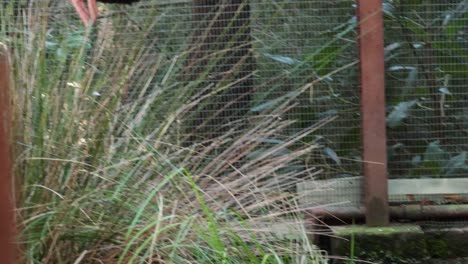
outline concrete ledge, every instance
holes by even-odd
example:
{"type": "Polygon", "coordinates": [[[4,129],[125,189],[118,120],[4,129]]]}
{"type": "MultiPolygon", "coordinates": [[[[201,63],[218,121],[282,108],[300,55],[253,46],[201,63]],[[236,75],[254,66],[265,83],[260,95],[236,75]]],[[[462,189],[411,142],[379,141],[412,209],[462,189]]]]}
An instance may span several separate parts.
{"type": "MultiPolygon", "coordinates": [[[[434,229],[426,230],[417,225],[394,225],[382,228],[361,226],[350,226],[330,227],[333,233],[329,240],[330,255],[341,256],[349,257],[354,254],[356,260],[372,261],[374,263],[390,263],[395,264],[402,263],[435,263],[429,261],[432,259],[454,259],[468,257],[468,228],[458,228],[434,229]]],[[[449,263],[460,263],[458,262],[446,262],[449,263]]]]}

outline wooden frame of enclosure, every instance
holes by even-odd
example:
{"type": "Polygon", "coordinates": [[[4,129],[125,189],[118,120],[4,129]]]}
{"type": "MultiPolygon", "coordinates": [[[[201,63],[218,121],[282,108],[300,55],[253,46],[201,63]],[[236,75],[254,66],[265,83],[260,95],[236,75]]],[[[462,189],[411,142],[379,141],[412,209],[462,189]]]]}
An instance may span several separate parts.
{"type": "Polygon", "coordinates": [[[357,0],[359,60],[360,64],[361,110],[361,131],[363,152],[362,156],[364,181],[359,183],[364,194],[364,207],[342,208],[335,208],[331,214],[329,208],[317,208],[311,211],[314,217],[332,215],[332,217],[349,216],[364,216],[368,226],[384,226],[389,224],[390,212],[388,197],[388,188],[386,142],[385,82],[383,21],[382,8],[382,0],[357,0]]]}
{"type": "Polygon", "coordinates": [[[384,46],[382,4],[382,0],[361,0],[357,2],[358,11],[359,31],[358,37],[361,74],[361,109],[362,123],[361,130],[363,146],[363,173],[365,180],[364,186],[366,214],[366,223],[371,226],[376,226],[387,225],[389,222],[389,205],[388,201],[386,139],[386,134],[385,91],[384,46]]]}
{"type": "Polygon", "coordinates": [[[15,256],[14,236],[15,232],[14,213],[14,208],[12,188],[13,187],[12,166],[12,162],[10,148],[10,133],[9,133],[11,126],[10,95],[9,97],[11,79],[10,70],[10,62],[7,49],[1,42],[0,44],[0,249],[1,263],[7,264],[11,264],[15,263],[15,256]]]}
{"type": "Polygon", "coordinates": [[[388,225],[390,219],[420,220],[425,219],[456,219],[468,217],[468,192],[462,188],[468,185],[468,179],[388,179],[387,160],[385,97],[384,38],[384,31],[382,5],[382,0],[357,0],[357,7],[359,26],[358,42],[359,46],[361,97],[361,114],[362,118],[361,129],[363,149],[363,180],[359,177],[352,177],[344,179],[327,180],[306,184],[298,190],[307,196],[302,203],[307,207],[311,204],[327,204],[343,198],[340,193],[353,187],[356,191],[346,199],[350,201],[349,206],[327,206],[308,210],[312,216],[312,222],[316,222],[317,218],[326,219],[340,219],[344,220],[355,219],[365,219],[366,224],[370,226],[383,226],[388,225]],[[433,204],[433,200],[426,200],[426,198],[437,199],[439,203],[433,204]],[[359,192],[364,193],[362,202],[359,192]],[[321,188],[326,190],[321,193],[321,188]]]}
{"type": "MultiPolygon", "coordinates": [[[[361,104],[363,151],[363,171],[365,178],[364,190],[365,196],[365,212],[367,224],[373,226],[387,225],[389,221],[389,207],[387,189],[387,171],[385,113],[384,66],[384,51],[382,5],[382,0],[358,1],[360,62],[361,72],[361,104]]],[[[249,51],[251,47],[249,35],[250,31],[249,26],[250,10],[248,1],[240,0],[231,0],[222,5],[220,1],[193,0],[193,18],[199,24],[193,25],[201,30],[191,42],[198,47],[191,53],[189,62],[186,66],[186,73],[196,75],[201,66],[206,65],[206,54],[215,51],[220,51],[226,48],[227,43],[235,39],[234,52],[226,54],[220,64],[213,68],[213,75],[222,75],[232,71],[224,65],[244,65],[235,78],[243,80],[230,90],[229,96],[237,95],[239,103],[229,106],[224,106],[225,102],[233,100],[221,100],[221,111],[220,118],[215,118],[213,124],[222,124],[227,117],[233,116],[235,108],[243,107],[241,102],[247,102],[252,88],[251,74],[253,62],[249,51]],[[218,16],[213,16],[218,12],[227,12],[226,15],[218,16]],[[207,30],[205,24],[216,25],[207,30]],[[227,30],[223,28],[234,25],[234,29],[227,30]],[[241,38],[232,38],[239,33],[241,38]]]]}
{"type": "MultiPolygon", "coordinates": [[[[459,193],[452,193],[453,187],[461,183],[448,179],[440,179],[428,182],[421,180],[389,180],[387,176],[387,148],[385,98],[385,76],[383,4],[381,0],[357,0],[359,61],[360,65],[361,109],[362,122],[361,127],[362,142],[363,180],[358,183],[360,193],[364,194],[363,204],[353,208],[334,208],[328,211],[323,208],[311,210],[311,214],[331,217],[342,216],[346,218],[365,218],[366,225],[373,226],[384,226],[389,224],[391,218],[401,218],[420,219],[425,217],[440,218],[447,218],[468,216],[468,205],[459,204],[451,206],[439,205],[390,205],[395,202],[395,198],[407,195],[426,196],[428,193],[418,193],[418,190],[408,190],[404,195],[393,191],[407,185],[417,188],[435,185],[445,186],[442,190],[438,189],[435,193],[446,192],[451,198],[459,193]]],[[[190,55],[189,62],[186,66],[186,73],[197,75],[198,71],[208,63],[207,54],[225,50],[229,42],[232,46],[232,52],[225,53],[221,60],[214,65],[211,75],[218,76],[214,83],[226,77],[227,73],[236,72],[225,65],[236,65],[239,73],[229,77],[240,80],[226,95],[238,97],[234,100],[222,97],[215,108],[219,113],[218,118],[213,118],[212,126],[218,126],[233,116],[242,116],[242,110],[250,99],[250,95],[253,89],[252,75],[254,62],[251,52],[251,41],[249,24],[250,16],[249,1],[241,0],[230,0],[226,2],[203,0],[193,0],[193,9],[194,27],[200,31],[191,42],[197,47],[190,55]],[[230,105],[225,105],[229,100],[237,103],[230,105]],[[207,24],[214,25],[208,28],[207,24]],[[214,15],[220,13],[224,15],[214,15]]]]}

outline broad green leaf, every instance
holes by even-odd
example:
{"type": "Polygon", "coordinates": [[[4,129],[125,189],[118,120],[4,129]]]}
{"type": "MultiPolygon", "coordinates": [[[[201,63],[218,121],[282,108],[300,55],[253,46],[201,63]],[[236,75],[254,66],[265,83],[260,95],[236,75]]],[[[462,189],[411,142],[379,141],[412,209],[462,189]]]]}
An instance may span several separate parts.
{"type": "Polygon", "coordinates": [[[382,3],[382,10],[385,15],[393,17],[394,15],[395,7],[391,1],[387,0],[382,3]]]}
{"type": "Polygon", "coordinates": [[[327,147],[325,148],[324,148],[323,152],[330,158],[338,165],[341,165],[341,161],[337,154],[333,149],[327,147]]]}
{"type": "Polygon", "coordinates": [[[290,65],[292,65],[300,63],[301,61],[298,60],[290,57],[279,55],[275,55],[267,53],[263,53],[264,56],[276,61],[282,63],[290,65]]]}
{"type": "Polygon", "coordinates": [[[447,176],[449,176],[455,173],[464,167],[467,159],[467,153],[464,151],[459,154],[451,158],[446,163],[444,167],[444,174],[447,176]]]}
{"type": "Polygon", "coordinates": [[[441,93],[446,95],[450,95],[452,94],[447,87],[441,87],[443,88],[439,88],[439,92],[441,92],[441,93]]]}
{"type": "Polygon", "coordinates": [[[334,109],[330,110],[328,110],[324,112],[318,113],[317,116],[319,119],[327,118],[326,117],[334,116],[338,114],[338,111],[334,109]]]}
{"type": "Polygon", "coordinates": [[[272,100],[267,101],[263,103],[252,108],[251,109],[252,112],[260,112],[268,108],[278,104],[284,100],[288,98],[292,98],[296,96],[298,96],[299,93],[294,91],[293,92],[289,92],[289,93],[285,95],[272,100]]]}
{"type": "Polygon", "coordinates": [[[417,79],[418,75],[418,68],[416,67],[412,68],[414,69],[409,70],[408,75],[405,81],[405,86],[408,87],[414,87],[414,85],[417,79]]]}
{"type": "Polygon", "coordinates": [[[387,56],[391,54],[392,52],[393,51],[398,49],[402,47],[403,45],[404,47],[404,44],[400,42],[394,42],[396,43],[392,43],[388,45],[384,48],[385,56],[387,59],[387,56]]]}
{"type": "Polygon", "coordinates": [[[387,118],[387,124],[390,128],[394,128],[400,125],[405,118],[407,118],[411,109],[417,102],[417,100],[411,100],[413,101],[403,102],[400,103],[396,106],[395,106],[387,118]]]}
{"type": "Polygon", "coordinates": [[[276,98],[278,99],[271,100],[263,103],[259,105],[252,108],[251,109],[252,112],[260,112],[274,105],[278,104],[281,100],[282,99],[276,98]]]}
{"type": "Polygon", "coordinates": [[[430,143],[429,144],[424,154],[424,162],[435,162],[440,163],[446,160],[448,155],[446,151],[445,151],[440,147],[440,143],[439,140],[437,140],[430,143]]]}
{"type": "Polygon", "coordinates": [[[420,155],[417,155],[413,157],[411,161],[411,164],[414,166],[418,166],[422,161],[422,159],[420,155]]]}

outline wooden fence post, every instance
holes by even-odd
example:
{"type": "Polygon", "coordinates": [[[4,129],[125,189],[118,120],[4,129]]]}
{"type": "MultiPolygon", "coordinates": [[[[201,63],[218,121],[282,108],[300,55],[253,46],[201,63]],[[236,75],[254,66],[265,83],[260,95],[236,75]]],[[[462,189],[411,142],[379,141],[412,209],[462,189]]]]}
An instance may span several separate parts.
{"type": "Polygon", "coordinates": [[[10,63],[7,48],[0,42],[0,259],[2,264],[13,264],[15,259],[15,241],[14,237],[15,233],[14,214],[14,207],[12,189],[12,163],[10,145],[10,134],[11,122],[10,99],[9,95],[10,89],[10,63]]]}
{"type": "Polygon", "coordinates": [[[363,164],[364,184],[366,215],[366,223],[370,226],[379,226],[388,225],[389,221],[389,212],[387,178],[386,131],[385,88],[384,47],[383,21],[382,8],[382,0],[358,0],[358,7],[359,29],[359,45],[361,76],[361,112],[362,116],[363,164]]]}

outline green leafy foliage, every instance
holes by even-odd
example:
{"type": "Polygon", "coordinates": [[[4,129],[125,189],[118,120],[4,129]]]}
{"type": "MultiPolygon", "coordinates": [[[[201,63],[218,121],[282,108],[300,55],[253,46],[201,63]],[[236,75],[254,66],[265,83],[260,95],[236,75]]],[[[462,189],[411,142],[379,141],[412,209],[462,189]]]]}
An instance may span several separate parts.
{"type": "Polygon", "coordinates": [[[338,156],[335,151],[330,148],[327,147],[323,149],[324,154],[334,161],[337,165],[341,165],[341,161],[339,157],[338,156]]]}
{"type": "Polygon", "coordinates": [[[413,101],[405,102],[401,102],[393,108],[393,109],[390,113],[387,118],[387,124],[390,128],[394,128],[402,124],[403,120],[408,117],[409,114],[411,109],[417,102],[417,100],[411,100],[413,101]]]}
{"type": "Polygon", "coordinates": [[[387,69],[386,83],[388,104],[393,105],[387,117],[389,141],[390,146],[401,144],[400,148],[390,156],[391,177],[439,177],[443,176],[460,177],[464,176],[464,156],[468,146],[463,142],[466,136],[465,110],[468,97],[463,90],[468,76],[466,67],[468,55],[466,47],[460,45],[464,38],[460,34],[463,30],[466,18],[468,17],[466,1],[452,0],[442,2],[432,1],[384,1],[386,33],[386,49],[385,53],[387,69]]]}

